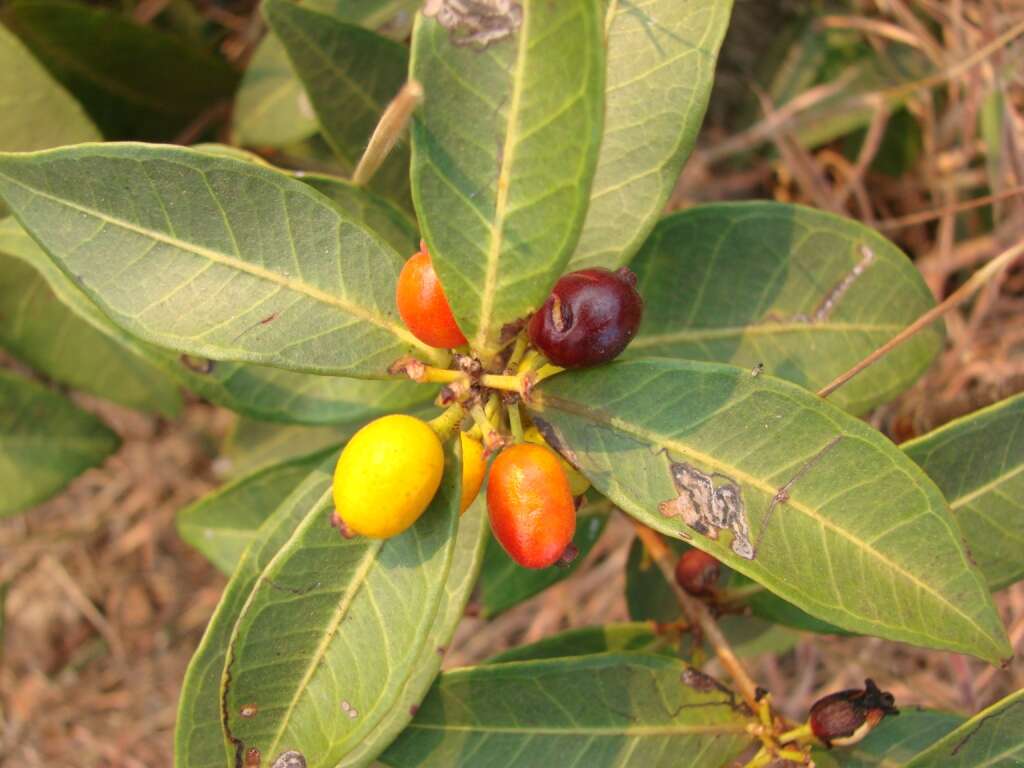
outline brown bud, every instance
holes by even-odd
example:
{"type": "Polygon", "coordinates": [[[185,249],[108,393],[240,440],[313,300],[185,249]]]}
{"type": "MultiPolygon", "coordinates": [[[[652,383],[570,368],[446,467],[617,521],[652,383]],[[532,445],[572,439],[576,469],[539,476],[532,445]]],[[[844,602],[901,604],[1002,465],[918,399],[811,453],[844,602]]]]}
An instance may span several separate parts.
{"type": "Polygon", "coordinates": [[[811,708],[809,722],[814,735],[827,747],[852,745],[861,740],[887,715],[898,715],[899,711],[894,706],[895,701],[891,693],[881,691],[870,678],[865,683],[865,689],[850,689],[831,694],[817,701],[811,708]]]}
{"type": "Polygon", "coordinates": [[[675,577],[678,584],[687,592],[696,596],[703,596],[710,595],[721,574],[720,562],[712,556],[698,549],[689,549],[683,553],[676,564],[675,577]]]}

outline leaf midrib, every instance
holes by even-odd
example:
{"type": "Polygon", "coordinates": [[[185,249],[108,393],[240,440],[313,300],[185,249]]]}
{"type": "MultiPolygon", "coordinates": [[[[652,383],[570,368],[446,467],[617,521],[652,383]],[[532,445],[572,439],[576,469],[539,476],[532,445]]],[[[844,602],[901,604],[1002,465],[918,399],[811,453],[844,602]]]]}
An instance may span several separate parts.
{"type": "Polygon", "coordinates": [[[894,334],[904,329],[906,324],[893,323],[806,322],[789,322],[785,323],[759,323],[742,326],[728,326],[700,329],[690,329],[662,334],[641,334],[630,345],[630,349],[634,349],[678,342],[697,341],[730,338],[740,336],[769,335],[802,332],[806,333],[823,332],[835,333],[840,332],[885,332],[894,334]]]}
{"type": "MultiPolygon", "coordinates": [[[[652,432],[613,416],[579,406],[574,402],[535,392],[535,404],[542,410],[548,401],[554,408],[569,412],[633,436],[654,445],[660,445],[693,457],[699,462],[722,471],[742,483],[748,483],[769,496],[773,496],[778,491],[775,487],[741,469],[703,452],[692,446],[652,432]]],[[[967,621],[973,627],[994,647],[998,647],[989,634],[977,621],[926,583],[860,540],[791,495],[786,504],[792,508],[846,539],[879,562],[901,575],[967,621]]]]}
{"type": "Polygon", "coordinates": [[[376,562],[378,554],[383,544],[383,540],[375,540],[367,549],[331,618],[329,625],[315,651],[310,657],[307,668],[284,712],[279,720],[280,724],[274,735],[269,748],[269,754],[277,754],[278,747],[290,722],[293,713],[318,668],[328,648],[333,641],[340,625],[360,590],[365,583],[367,575],[376,562]]]}
{"type": "MultiPolygon", "coordinates": [[[[15,178],[0,171],[0,177],[7,179],[30,193],[96,218],[106,223],[216,263],[245,273],[303,295],[384,329],[404,342],[427,351],[431,358],[436,358],[435,351],[426,347],[404,328],[360,306],[308,284],[280,274],[246,261],[176,237],[140,226],[81,204],[76,203],[27,185],[15,178]]],[[[5,153],[0,153],[0,159],[5,158],[5,153]]],[[[205,174],[189,165],[192,170],[205,174]]]]}
{"type": "Polygon", "coordinates": [[[998,488],[1003,484],[1008,482],[1016,476],[1024,472],[1024,462],[1010,472],[1003,474],[963,495],[954,500],[950,500],[950,506],[954,511],[968,504],[980,496],[982,496],[998,488]]]}
{"type": "MultiPolygon", "coordinates": [[[[426,724],[413,721],[406,728],[431,731],[494,734],[517,734],[555,736],[665,736],[708,733],[746,733],[747,723],[703,725],[685,724],[674,725],[628,726],[623,728],[576,726],[563,728],[551,727],[527,727],[476,725],[426,724]]],[[[707,705],[714,706],[715,702],[707,705]]]]}
{"type": "Polygon", "coordinates": [[[479,351],[485,350],[490,332],[497,283],[498,269],[504,237],[504,221],[507,211],[511,172],[518,140],[518,120],[525,76],[526,56],[529,46],[529,26],[531,19],[531,1],[522,3],[523,16],[519,32],[516,64],[513,74],[512,93],[506,119],[505,140],[502,149],[502,161],[497,181],[494,216],[491,226],[491,233],[484,282],[480,296],[479,321],[473,347],[479,351]]]}

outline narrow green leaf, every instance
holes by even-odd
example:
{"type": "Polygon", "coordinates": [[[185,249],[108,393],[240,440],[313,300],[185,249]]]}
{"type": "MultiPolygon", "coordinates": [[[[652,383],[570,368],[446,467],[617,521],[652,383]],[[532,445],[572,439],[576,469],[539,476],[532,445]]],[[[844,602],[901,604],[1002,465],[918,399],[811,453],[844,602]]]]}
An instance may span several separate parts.
{"type": "Polygon", "coordinates": [[[329,496],[334,460],[327,460],[309,475],[274,512],[261,527],[254,542],[244,553],[225,591],[187,670],[180,698],[175,733],[175,768],[234,768],[234,746],[228,742],[222,724],[222,675],[229,658],[230,640],[233,629],[246,603],[262,574],[311,510],[325,509],[324,498],[329,496]]]}
{"type": "Polygon", "coordinates": [[[225,464],[224,472],[228,477],[238,478],[277,464],[306,456],[332,446],[342,445],[356,429],[355,425],[313,427],[281,424],[239,417],[222,445],[220,458],[225,464]]]}
{"type": "Polygon", "coordinates": [[[181,400],[176,388],[169,377],[113,339],[97,330],[58,299],[43,277],[24,261],[5,255],[0,243],[0,345],[16,357],[50,378],[67,385],[133,408],[157,412],[173,417],[180,411],[181,400]]]}
{"type": "Polygon", "coordinates": [[[578,628],[559,633],[530,644],[511,648],[489,659],[484,663],[489,664],[581,656],[612,652],[616,653],[631,652],[659,653],[674,657],[676,651],[670,638],[666,634],[658,635],[655,622],[635,621],[578,628]]]}
{"type": "Polygon", "coordinates": [[[260,528],[291,494],[329,455],[337,454],[340,444],[311,454],[267,467],[239,478],[212,492],[177,513],[177,528],[182,539],[193,546],[226,575],[231,575],[247,547],[256,539],[260,528]]]}
{"type": "Polygon", "coordinates": [[[210,52],[153,27],[135,24],[121,13],[60,0],[27,0],[8,4],[0,16],[63,85],[78,98],[107,138],[170,139],[212,104],[231,97],[237,77],[224,60],[210,52]]]}
{"type": "Polygon", "coordinates": [[[233,113],[233,125],[235,138],[239,143],[247,146],[280,148],[310,138],[318,129],[317,119],[307,92],[295,74],[283,45],[277,36],[269,33],[257,47],[244,73],[236,98],[233,113]]]}
{"type": "Polygon", "coordinates": [[[502,327],[538,306],[566,264],[574,248],[587,206],[602,131],[604,72],[602,4],[594,0],[566,3],[527,0],[510,5],[501,22],[511,34],[480,45],[461,40],[435,20],[419,17],[414,31],[411,76],[425,87],[425,99],[412,128],[412,187],[420,224],[456,318],[474,349],[488,357],[497,350],[502,327]]]}
{"type": "Polygon", "coordinates": [[[543,383],[534,397],[535,423],[547,424],[548,437],[617,505],[650,527],[687,540],[811,614],[849,630],[922,645],[966,652],[996,663],[1010,655],[1009,643],[982,577],[963,551],[958,529],[939,490],[916,465],[876,430],[799,387],[777,379],[720,364],[637,359],[555,377],[543,383]]]}
{"type": "Polygon", "coordinates": [[[343,539],[329,522],[333,505],[329,488],[263,571],[231,629],[229,658],[222,680],[226,731],[235,745],[258,750],[271,761],[284,751],[302,752],[310,768],[335,765],[354,749],[369,750],[368,740],[392,710],[417,664],[440,605],[456,542],[461,466],[451,455],[439,495],[417,523],[406,534],[384,541],[363,538],[343,539]]]}
{"type": "Polygon", "coordinates": [[[97,141],[102,138],[95,126],[72,96],[58,83],[49,74],[13,34],[0,23],[0,151],[28,151],[82,142],[97,141]]]}
{"type": "Polygon", "coordinates": [[[733,0],[699,0],[683,3],[673,0],[656,0],[642,4],[627,1],[610,3],[606,18],[607,42],[606,110],[604,132],[588,213],[570,269],[600,266],[615,268],[628,262],[650,232],[676,184],[681,167],[692,150],[705,112],[714,79],[717,58],[729,21],[733,0]]]}
{"type": "Polygon", "coordinates": [[[0,191],[26,228],[111,319],[130,332],[154,344],[211,359],[256,362],[300,371],[383,378],[393,360],[413,350],[422,358],[443,362],[446,356],[419,343],[400,323],[394,303],[394,285],[403,260],[380,239],[336,210],[320,194],[274,170],[251,163],[180,148],[133,144],[104,144],[23,155],[0,155],[0,191]]]}
{"type": "Polygon", "coordinates": [[[906,763],[906,768],[1009,768],[1024,764],[1024,690],[1020,690],[979,713],[956,729],[906,763]]]}
{"type": "Polygon", "coordinates": [[[480,581],[480,588],[482,603],[482,615],[486,618],[492,618],[571,576],[586,557],[603,532],[607,522],[610,505],[606,500],[588,504],[579,510],[576,531],[573,541],[579,552],[575,560],[567,567],[553,567],[536,570],[524,569],[512,560],[493,536],[489,536],[480,581]]]}
{"type": "Polygon", "coordinates": [[[488,527],[485,499],[479,496],[476,501],[461,517],[451,566],[435,619],[426,638],[421,644],[420,657],[412,666],[413,672],[393,707],[363,744],[356,747],[338,764],[338,768],[361,768],[380,755],[403,731],[414,716],[440,669],[444,653],[462,617],[481,568],[488,527]]]}
{"type": "MultiPolygon", "coordinates": [[[[609,652],[634,652],[655,653],[673,657],[692,654],[692,637],[662,628],[653,621],[636,621],[574,629],[545,638],[535,643],[510,649],[490,659],[485,663],[499,663],[585,655],[609,652]]],[[[780,654],[792,648],[799,639],[799,635],[785,628],[772,625],[754,618],[743,616],[724,616],[719,619],[719,626],[737,656],[743,658],[768,653],[780,654]]],[[[705,652],[713,654],[713,649],[705,643],[705,652]]]]}
{"type": "Polygon", "coordinates": [[[952,422],[901,447],[927,473],[944,493],[965,537],[968,548],[992,589],[998,589],[1024,578],[1024,393],[952,422]]]}
{"type": "Polygon", "coordinates": [[[409,727],[381,758],[386,764],[403,768],[425,765],[482,768],[581,764],[596,768],[632,765],[666,768],[678,765],[682,754],[693,767],[722,766],[751,743],[745,729],[749,721],[731,695],[714,688],[701,691],[680,681],[686,667],[677,660],[656,656],[604,654],[571,658],[486,665],[442,674],[409,727]]]}
{"type": "MultiPolygon", "coordinates": [[[[642,327],[627,352],[633,357],[653,355],[731,363],[748,368],[764,363],[765,372],[816,390],[855,364],[935,304],[914,265],[893,244],[857,222],[799,206],[762,202],[699,206],[661,220],[633,264],[646,305],[642,327]]],[[[941,327],[932,325],[833,394],[829,400],[853,413],[861,413],[905,390],[929,364],[943,344],[941,327]]]]}
{"type": "Polygon", "coordinates": [[[0,517],[15,513],[39,503],[54,495],[73,479],[87,469],[99,464],[119,446],[119,439],[98,418],[75,407],[66,399],[38,384],[0,369],[0,486],[5,490],[0,497],[0,517]]]}
{"type": "Polygon", "coordinates": [[[431,401],[436,395],[436,388],[403,380],[373,381],[306,374],[263,366],[196,359],[163,350],[156,350],[151,353],[187,387],[208,400],[253,418],[308,425],[343,425],[367,420],[372,417],[397,410],[407,410],[431,401]]]}
{"type": "Polygon", "coordinates": [[[327,197],[344,215],[363,223],[387,242],[400,256],[409,256],[418,249],[418,232],[415,222],[400,208],[388,200],[340,178],[328,175],[298,172],[294,176],[327,197]]]}
{"type": "Polygon", "coordinates": [[[817,768],[895,768],[960,725],[965,720],[961,716],[941,712],[900,707],[900,716],[887,718],[862,741],[851,747],[831,750],[815,749],[812,754],[817,768]]]}
{"type": "MultiPolygon", "coordinates": [[[[284,147],[312,136],[320,128],[309,97],[293,68],[282,43],[271,30],[258,45],[242,78],[233,113],[233,123],[238,142],[252,146],[284,147]]],[[[361,0],[357,4],[347,0],[307,0],[304,7],[329,14],[337,20],[375,29],[401,15],[409,16],[419,0],[361,0]]],[[[407,22],[403,21],[397,28],[404,28],[407,22]]]]}
{"type": "MultiPolygon", "coordinates": [[[[405,82],[408,68],[408,51],[404,46],[362,28],[298,5],[291,0],[264,0],[263,14],[283,46],[311,101],[325,138],[346,167],[354,169],[385,108],[405,82]]],[[[407,202],[409,193],[409,155],[406,145],[394,149],[372,180],[370,187],[398,201],[407,202]]]]}

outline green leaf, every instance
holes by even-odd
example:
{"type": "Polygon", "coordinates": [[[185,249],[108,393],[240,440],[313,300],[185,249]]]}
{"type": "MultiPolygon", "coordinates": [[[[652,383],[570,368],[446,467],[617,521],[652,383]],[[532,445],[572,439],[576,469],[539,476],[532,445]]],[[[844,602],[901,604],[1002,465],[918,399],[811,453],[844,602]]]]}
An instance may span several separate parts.
{"type": "Polygon", "coordinates": [[[369,738],[347,755],[339,764],[339,768],[353,768],[366,765],[396,739],[412,719],[440,669],[444,653],[462,617],[480,571],[489,528],[484,497],[478,497],[476,501],[461,517],[451,566],[435,619],[426,639],[421,643],[420,658],[412,665],[413,671],[394,705],[369,738]]]}
{"type": "Polygon", "coordinates": [[[0,24],[0,151],[28,151],[75,143],[101,140],[99,132],[74,98],[57,83],[15,36],[0,24]]]}
{"type": "Polygon", "coordinates": [[[181,399],[170,378],[112,338],[103,334],[61,302],[47,284],[46,279],[25,262],[5,255],[0,243],[0,345],[12,354],[48,377],[64,384],[137,409],[158,412],[173,418],[180,410],[181,399]]]}
{"type": "MultiPolygon", "coordinates": [[[[387,540],[342,539],[330,525],[332,457],[303,482],[261,529],[257,542],[243,557],[186,676],[176,740],[176,761],[180,766],[234,766],[235,755],[256,747],[271,762],[288,749],[302,752],[311,768],[337,765],[356,749],[369,760],[387,744],[376,740],[393,725],[397,701],[410,693],[410,680],[419,678],[424,648],[436,654],[434,624],[445,596],[446,578],[456,550],[460,466],[451,455],[440,492],[422,518],[406,534],[387,540]],[[226,730],[220,730],[222,700],[226,730]]],[[[417,694],[422,697],[431,679],[426,679],[417,694]]]]}
{"type": "Polygon", "coordinates": [[[0,191],[26,228],[111,319],[130,332],[154,344],[213,359],[253,362],[314,373],[383,378],[393,360],[414,350],[421,358],[443,362],[447,355],[424,347],[401,325],[394,306],[394,285],[403,260],[380,239],[338,212],[320,194],[274,170],[251,163],[179,148],[132,144],[104,144],[25,155],[0,155],[0,191]]]}
{"type": "MultiPolygon", "coordinates": [[[[658,624],[652,621],[635,621],[574,629],[548,637],[534,643],[509,649],[487,660],[487,664],[585,655],[609,652],[633,652],[656,653],[673,657],[682,652],[688,655],[692,653],[690,636],[658,628],[658,624]]],[[[719,625],[737,656],[741,658],[768,653],[780,654],[792,648],[800,636],[789,630],[747,616],[724,616],[719,618],[719,625]]],[[[705,653],[713,654],[713,650],[705,643],[705,653]]]]}
{"type": "Polygon", "coordinates": [[[237,76],[222,58],[150,26],[137,25],[120,13],[59,0],[27,0],[6,5],[0,19],[11,28],[53,74],[80,101],[107,138],[171,139],[212,104],[231,97],[237,76]]]}
{"type": "Polygon", "coordinates": [[[210,401],[257,419],[310,425],[349,424],[397,410],[407,410],[430,401],[436,396],[436,388],[403,380],[373,381],[306,374],[263,366],[196,359],[163,350],[156,350],[151,353],[188,388],[210,401]]]}
{"type": "MultiPolygon", "coordinates": [[[[384,110],[405,82],[408,68],[408,52],[404,46],[355,25],[342,22],[329,15],[298,6],[291,0],[264,0],[263,12],[270,26],[282,43],[293,66],[308,93],[325,138],[339,158],[349,168],[355,168],[384,110]]],[[[407,147],[401,146],[395,148],[371,181],[372,188],[400,202],[407,202],[409,191],[409,157],[407,147]]]]}
{"type": "Polygon", "coordinates": [[[409,256],[418,249],[419,239],[415,222],[404,211],[388,200],[342,179],[327,175],[297,172],[295,176],[327,197],[345,215],[364,224],[383,239],[401,256],[409,256]]]}
{"type": "Polygon", "coordinates": [[[656,530],[686,539],[814,616],[856,632],[927,646],[966,652],[996,663],[1010,654],[1008,641],[980,572],[970,564],[943,496],[925,474],[887,439],[866,424],[790,383],[721,364],[638,359],[562,375],[544,382],[534,394],[535,424],[589,477],[597,489],[625,511],[656,530]]]}
{"type": "Polygon", "coordinates": [[[453,553],[458,517],[460,464],[452,458],[441,490],[426,513],[405,535],[387,540],[343,539],[329,523],[332,500],[327,492],[264,570],[234,626],[230,642],[231,658],[223,676],[226,728],[232,739],[271,757],[292,749],[305,754],[309,766],[334,766],[353,749],[367,750],[366,740],[390,712],[415,667],[439,606],[453,553]],[[242,710],[254,703],[261,713],[245,718],[242,710]]]}
{"type": "Polygon", "coordinates": [[[734,572],[730,580],[730,586],[740,592],[746,592],[745,602],[753,614],[763,619],[795,629],[820,634],[847,635],[856,634],[817,618],[800,609],[742,575],[734,572]]]}
{"type": "MultiPolygon", "coordinates": [[[[643,325],[627,352],[632,356],[663,356],[731,363],[749,368],[763,362],[766,372],[816,390],[862,359],[935,304],[914,265],[893,244],[857,222],[799,206],[762,202],[699,206],[661,220],[633,264],[645,302],[643,325]]],[[[902,392],[923,372],[943,344],[942,328],[933,325],[902,345],[833,394],[829,400],[851,412],[862,413],[902,392]]]]}
{"type": "Polygon", "coordinates": [[[234,749],[226,739],[222,724],[222,675],[229,658],[231,634],[247,600],[263,573],[311,510],[327,510],[325,499],[330,495],[333,461],[324,462],[303,481],[261,526],[255,541],[245,552],[223,594],[217,609],[187,670],[180,698],[175,734],[175,767],[180,768],[229,768],[235,764],[224,751],[234,749]]]}
{"type": "Polygon", "coordinates": [[[231,575],[247,547],[256,539],[260,527],[305,479],[331,454],[336,454],[340,447],[340,440],[338,445],[304,456],[261,469],[233,481],[205,496],[177,513],[177,528],[182,539],[194,547],[226,575],[231,575]]]}
{"type": "Polygon", "coordinates": [[[979,713],[930,747],[917,755],[906,764],[905,768],[989,768],[1019,766],[1024,762],[1024,690],[1020,690],[979,713]]]}
{"type": "Polygon", "coordinates": [[[659,635],[653,622],[635,621],[577,628],[556,634],[530,644],[511,648],[490,658],[484,663],[488,664],[570,657],[613,652],[633,652],[658,653],[675,656],[675,647],[666,634],[659,635]]]}
{"type": "Polygon", "coordinates": [[[901,707],[899,717],[888,717],[860,743],[848,748],[839,748],[829,751],[818,748],[812,754],[817,768],[894,768],[901,765],[919,751],[951,731],[963,722],[963,717],[949,713],[901,707]]]}
{"type": "Polygon", "coordinates": [[[587,504],[578,511],[576,533],[572,542],[580,552],[568,567],[553,567],[535,570],[522,568],[512,560],[493,536],[489,535],[480,582],[482,604],[482,615],[486,618],[492,618],[571,576],[586,557],[603,532],[607,522],[610,505],[607,501],[587,504]]]}
{"type": "Polygon", "coordinates": [[[992,589],[997,589],[1024,578],[1024,393],[959,419],[902,446],[903,450],[932,478],[945,495],[965,537],[967,547],[992,589]]]}
{"type": "Polygon", "coordinates": [[[355,432],[356,425],[312,427],[296,425],[286,425],[240,417],[235,423],[222,445],[220,458],[226,463],[224,472],[227,476],[237,478],[279,463],[300,458],[343,443],[355,432]]]}
{"type": "Polygon", "coordinates": [[[522,0],[520,24],[509,10],[504,23],[516,31],[482,46],[461,41],[435,20],[419,17],[413,34],[411,76],[424,86],[425,100],[412,125],[412,184],[417,213],[436,268],[459,324],[475,350],[489,358],[498,349],[501,327],[537,308],[563,270],[574,248],[587,207],[602,129],[604,76],[604,53],[601,3],[591,0],[567,3],[522,0]]]}
{"type": "Polygon", "coordinates": [[[55,494],[82,472],[99,464],[119,447],[119,439],[96,417],[75,407],[66,399],[38,384],[0,369],[0,485],[5,491],[0,497],[0,517],[10,515],[44,501],[55,494]]]}
{"type": "Polygon", "coordinates": [[[751,743],[745,731],[749,719],[730,695],[714,688],[702,691],[680,682],[686,667],[677,660],[657,656],[604,654],[571,658],[488,665],[443,673],[408,728],[381,758],[386,764],[403,768],[425,765],[483,768],[585,764],[591,768],[631,765],[665,768],[678,765],[682,754],[691,767],[721,766],[751,743]]]}
{"type": "Polygon", "coordinates": [[[700,0],[682,3],[677,0],[655,0],[642,5],[624,0],[611,3],[606,17],[608,58],[605,95],[606,105],[604,132],[586,220],[569,269],[599,266],[613,268],[626,264],[649,234],[675,186],[682,166],[693,148],[706,109],[714,78],[717,56],[729,22],[732,0],[700,0]]]}
{"type": "MultiPolygon", "coordinates": [[[[283,147],[308,138],[318,130],[319,126],[308,95],[292,66],[282,43],[271,30],[257,46],[243,77],[236,99],[233,115],[233,123],[237,139],[244,145],[283,147]]],[[[349,0],[306,0],[306,8],[329,14],[339,21],[354,23],[372,29],[384,24],[400,13],[409,14],[419,0],[372,0],[353,3],[349,0]]]]}
{"type": "Polygon", "coordinates": [[[244,73],[236,98],[233,113],[233,127],[236,140],[243,145],[279,148],[307,139],[318,130],[317,119],[308,95],[295,74],[281,40],[269,33],[257,47],[244,73]]]}

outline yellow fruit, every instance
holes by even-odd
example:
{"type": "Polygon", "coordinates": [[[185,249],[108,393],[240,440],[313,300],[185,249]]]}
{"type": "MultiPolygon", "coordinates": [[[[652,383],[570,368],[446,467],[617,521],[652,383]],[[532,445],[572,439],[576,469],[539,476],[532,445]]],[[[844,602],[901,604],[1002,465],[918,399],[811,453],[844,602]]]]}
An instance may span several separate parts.
{"type": "Polygon", "coordinates": [[[378,419],[361,428],[351,439],[342,452],[335,469],[333,484],[333,497],[337,512],[346,525],[357,534],[373,538],[390,538],[403,532],[417,520],[431,502],[440,484],[444,466],[444,453],[439,437],[425,422],[407,415],[393,414],[378,419]]]}
{"type": "Polygon", "coordinates": [[[465,433],[460,433],[460,439],[462,454],[462,481],[460,513],[464,513],[477,497],[483,482],[486,472],[486,463],[483,456],[483,447],[480,442],[470,437],[465,433]]]}
{"type": "MultiPolygon", "coordinates": [[[[569,483],[570,491],[574,497],[580,496],[590,488],[590,481],[567,461],[555,452],[558,457],[569,483]]],[[[526,442],[551,448],[550,447],[536,426],[531,426],[524,433],[524,439],[526,442]]]]}

